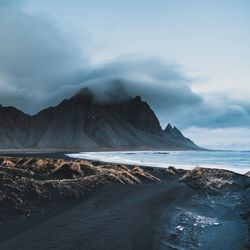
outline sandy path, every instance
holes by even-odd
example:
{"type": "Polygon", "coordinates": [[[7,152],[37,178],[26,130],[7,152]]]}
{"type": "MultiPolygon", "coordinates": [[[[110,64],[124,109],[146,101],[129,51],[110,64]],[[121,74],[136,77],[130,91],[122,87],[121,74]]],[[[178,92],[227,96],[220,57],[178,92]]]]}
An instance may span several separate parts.
{"type": "Polygon", "coordinates": [[[162,206],[172,205],[180,203],[184,199],[189,198],[190,189],[184,184],[179,183],[173,184],[163,184],[133,185],[113,185],[104,187],[102,191],[95,196],[79,205],[40,224],[0,244],[0,248],[5,250],[12,249],[82,249],[86,250],[91,249],[145,249],[152,249],[154,242],[154,228],[157,227],[158,219],[160,218],[162,206]]]}

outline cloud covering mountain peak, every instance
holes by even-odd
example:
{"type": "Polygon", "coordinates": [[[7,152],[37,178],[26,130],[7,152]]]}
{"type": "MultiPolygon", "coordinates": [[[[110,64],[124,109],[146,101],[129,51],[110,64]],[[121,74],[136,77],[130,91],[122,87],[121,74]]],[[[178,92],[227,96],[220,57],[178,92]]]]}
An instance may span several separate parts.
{"type": "Polygon", "coordinates": [[[88,50],[88,33],[85,34],[86,40],[79,46],[80,42],[76,40],[75,36],[55,19],[42,12],[36,12],[28,11],[25,7],[25,3],[30,1],[13,1],[2,0],[0,4],[0,99],[0,103],[5,106],[11,105],[21,109],[25,112],[33,114],[45,107],[58,104],[63,99],[71,96],[82,88],[89,88],[100,102],[108,102],[138,95],[150,104],[160,119],[163,127],[169,122],[181,128],[190,128],[194,126],[202,128],[216,128],[249,127],[250,121],[250,104],[247,99],[237,98],[232,91],[228,93],[210,92],[201,93],[194,90],[193,85],[198,80],[187,76],[187,69],[181,67],[176,63],[171,63],[156,57],[148,57],[135,55],[118,57],[114,60],[96,65],[91,63],[91,54],[88,50]]]}

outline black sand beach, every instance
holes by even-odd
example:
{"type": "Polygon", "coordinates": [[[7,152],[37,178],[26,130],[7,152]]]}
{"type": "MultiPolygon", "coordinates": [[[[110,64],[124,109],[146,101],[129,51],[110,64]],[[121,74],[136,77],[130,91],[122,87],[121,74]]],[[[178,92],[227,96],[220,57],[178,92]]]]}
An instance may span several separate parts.
{"type": "Polygon", "coordinates": [[[146,168],[113,164],[108,164],[78,160],[64,159],[58,160],[59,152],[50,159],[42,158],[38,155],[31,157],[1,157],[1,190],[1,226],[0,249],[126,249],[249,249],[249,177],[222,170],[212,170],[199,168],[193,171],[179,170],[172,167],[166,169],[146,168]]]}

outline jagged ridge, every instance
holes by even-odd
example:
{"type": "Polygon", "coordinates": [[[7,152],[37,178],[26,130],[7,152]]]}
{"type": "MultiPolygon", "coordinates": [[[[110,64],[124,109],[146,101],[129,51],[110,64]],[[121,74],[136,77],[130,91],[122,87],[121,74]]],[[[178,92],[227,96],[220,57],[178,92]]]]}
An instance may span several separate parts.
{"type": "Polygon", "coordinates": [[[86,149],[109,148],[132,149],[200,149],[192,141],[184,137],[180,131],[175,127],[168,125],[166,129],[162,130],[158,119],[149,105],[138,96],[133,98],[128,97],[127,99],[120,102],[116,101],[113,103],[98,103],[90,91],[85,89],[81,91],[72,97],[61,102],[58,106],[45,109],[33,116],[28,115],[12,107],[0,107],[0,148],[37,148],[86,149]]]}

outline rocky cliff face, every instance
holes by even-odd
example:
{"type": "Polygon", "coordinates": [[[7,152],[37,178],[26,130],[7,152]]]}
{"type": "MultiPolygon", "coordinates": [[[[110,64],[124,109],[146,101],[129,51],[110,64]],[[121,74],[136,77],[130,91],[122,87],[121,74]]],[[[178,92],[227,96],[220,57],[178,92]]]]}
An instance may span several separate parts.
{"type": "Polygon", "coordinates": [[[29,136],[29,130],[31,123],[31,117],[12,107],[4,107],[0,106],[0,147],[5,148],[21,147],[25,142],[29,136]]]}
{"type": "Polygon", "coordinates": [[[154,134],[161,136],[162,134],[162,130],[158,119],[155,114],[146,102],[144,102],[140,99],[142,98],[138,96],[121,105],[120,114],[119,114],[121,118],[124,118],[127,122],[131,124],[135,127],[141,130],[154,134]]]}
{"type": "Polygon", "coordinates": [[[4,108],[0,106],[0,134],[1,138],[0,145],[1,148],[54,148],[69,149],[76,148],[86,149],[109,148],[132,149],[199,149],[191,140],[184,137],[178,129],[169,125],[165,131],[162,130],[158,119],[148,104],[139,97],[129,98],[120,102],[116,101],[112,103],[98,103],[94,98],[90,91],[84,89],[71,98],[63,101],[57,106],[48,108],[33,116],[27,115],[12,107],[4,108]]]}
{"type": "Polygon", "coordinates": [[[164,135],[166,139],[170,141],[173,145],[176,145],[176,147],[181,147],[189,149],[199,149],[199,147],[192,141],[184,136],[179,129],[178,130],[175,126],[173,127],[170,125],[172,124],[168,124],[165,129],[164,131],[164,135]]]}

